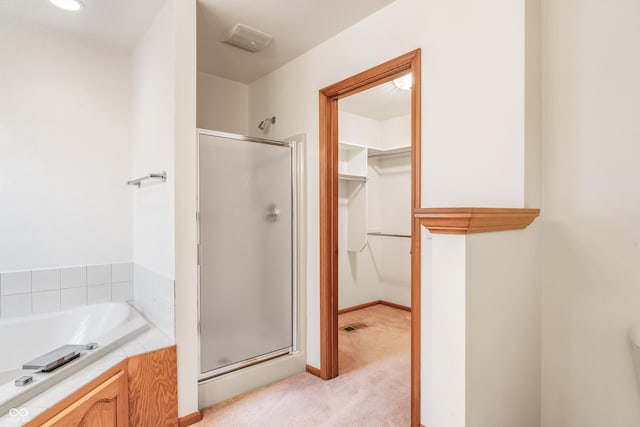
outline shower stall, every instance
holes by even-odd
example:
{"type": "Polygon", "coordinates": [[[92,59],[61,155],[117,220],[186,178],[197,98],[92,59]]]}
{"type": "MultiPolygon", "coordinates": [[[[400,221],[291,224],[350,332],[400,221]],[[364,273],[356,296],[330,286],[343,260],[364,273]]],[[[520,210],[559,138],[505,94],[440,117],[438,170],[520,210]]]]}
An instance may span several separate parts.
{"type": "Polygon", "coordinates": [[[296,191],[295,144],[203,130],[198,130],[198,136],[199,318],[200,356],[199,379],[203,381],[254,364],[296,351],[297,299],[296,274],[296,191]]]}

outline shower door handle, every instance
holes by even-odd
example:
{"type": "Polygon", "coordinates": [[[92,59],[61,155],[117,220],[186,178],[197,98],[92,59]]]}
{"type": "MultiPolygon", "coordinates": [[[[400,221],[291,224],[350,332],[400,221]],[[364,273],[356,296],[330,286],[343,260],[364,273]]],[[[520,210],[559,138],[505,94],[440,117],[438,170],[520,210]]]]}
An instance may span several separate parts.
{"type": "Polygon", "coordinates": [[[276,204],[271,204],[267,207],[267,211],[266,218],[267,222],[274,223],[278,221],[279,220],[279,216],[281,212],[279,208],[278,208],[276,204]]]}

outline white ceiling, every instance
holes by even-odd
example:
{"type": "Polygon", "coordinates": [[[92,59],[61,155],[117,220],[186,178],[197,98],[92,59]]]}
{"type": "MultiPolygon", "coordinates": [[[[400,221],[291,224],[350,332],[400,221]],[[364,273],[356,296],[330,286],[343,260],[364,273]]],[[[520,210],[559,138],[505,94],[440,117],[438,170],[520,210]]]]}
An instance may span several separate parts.
{"type": "Polygon", "coordinates": [[[411,114],[411,92],[397,88],[392,81],[356,94],[339,100],[339,110],[371,118],[380,121],[400,116],[411,114]]]}
{"type": "Polygon", "coordinates": [[[250,83],[274,70],[373,13],[396,0],[198,0],[198,70],[243,83],[250,83]],[[273,40],[262,52],[251,53],[220,42],[237,22],[246,25],[275,36],[273,40]]]}
{"type": "MultiPolygon", "coordinates": [[[[249,83],[270,72],[394,1],[390,0],[198,0],[198,70],[245,83],[249,83]],[[270,45],[262,51],[253,54],[220,42],[237,22],[259,29],[274,36],[270,45]]],[[[47,0],[0,0],[0,23],[25,24],[76,35],[128,48],[133,47],[154,18],[165,0],[82,0],[85,8],[77,12],[70,12],[57,8],[47,0]]]]}
{"type": "MultiPolygon", "coordinates": [[[[395,0],[198,0],[198,70],[245,83],[249,83],[277,68],[395,0]],[[253,54],[220,42],[232,26],[237,23],[243,23],[273,35],[274,39],[264,51],[253,54]]],[[[128,48],[132,48],[154,18],[165,0],[82,0],[85,8],[78,12],[67,12],[56,7],[47,0],[0,0],[0,23],[26,24],[72,34],[128,48]]],[[[400,90],[390,82],[341,100],[339,104],[341,110],[379,120],[410,114],[410,92],[400,90]]]]}
{"type": "Polygon", "coordinates": [[[148,27],[164,2],[160,0],[82,0],[85,7],[80,11],[74,12],[63,11],[46,0],[0,0],[0,22],[31,25],[61,32],[83,36],[89,39],[97,40],[123,47],[129,48],[134,46],[139,37],[148,27]]]}

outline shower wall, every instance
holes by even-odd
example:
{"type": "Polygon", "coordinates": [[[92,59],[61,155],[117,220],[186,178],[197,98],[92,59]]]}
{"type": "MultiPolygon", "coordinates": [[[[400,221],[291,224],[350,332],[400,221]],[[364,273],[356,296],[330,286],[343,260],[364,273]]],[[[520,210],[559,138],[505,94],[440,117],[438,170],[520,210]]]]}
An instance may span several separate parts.
{"type": "Polygon", "coordinates": [[[197,77],[197,127],[200,128],[244,135],[249,135],[249,100],[248,85],[203,72],[198,72],[197,77]]]}

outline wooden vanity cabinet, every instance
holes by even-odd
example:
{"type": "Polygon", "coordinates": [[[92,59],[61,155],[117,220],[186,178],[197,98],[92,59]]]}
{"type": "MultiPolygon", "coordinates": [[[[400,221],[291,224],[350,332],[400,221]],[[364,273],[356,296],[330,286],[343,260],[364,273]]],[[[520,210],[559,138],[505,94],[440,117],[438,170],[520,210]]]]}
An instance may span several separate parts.
{"type": "Polygon", "coordinates": [[[25,426],[29,427],[117,427],[178,426],[177,399],[177,379],[176,346],[166,348],[131,357],[116,365],[94,380],[38,416],[25,426]]]}
{"type": "Polygon", "coordinates": [[[128,426],[128,398],[127,373],[122,370],[106,380],[67,407],[55,416],[44,423],[42,427],[65,427],[69,426],[80,427],[123,427],[128,426]]]}

